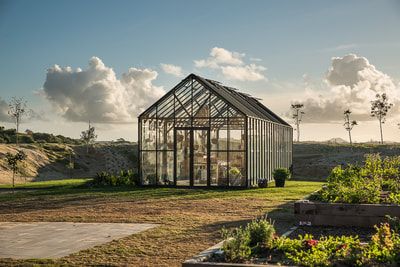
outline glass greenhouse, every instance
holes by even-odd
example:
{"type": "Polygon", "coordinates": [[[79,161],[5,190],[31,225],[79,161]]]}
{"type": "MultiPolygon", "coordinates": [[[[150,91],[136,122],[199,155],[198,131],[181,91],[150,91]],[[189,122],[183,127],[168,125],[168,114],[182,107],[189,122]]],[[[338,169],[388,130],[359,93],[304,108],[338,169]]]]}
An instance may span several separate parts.
{"type": "Polygon", "coordinates": [[[200,187],[256,187],[259,179],[264,178],[272,181],[272,171],[279,167],[290,168],[292,163],[292,127],[262,104],[258,99],[215,81],[191,74],[139,116],[139,174],[142,185],[200,187]]]}

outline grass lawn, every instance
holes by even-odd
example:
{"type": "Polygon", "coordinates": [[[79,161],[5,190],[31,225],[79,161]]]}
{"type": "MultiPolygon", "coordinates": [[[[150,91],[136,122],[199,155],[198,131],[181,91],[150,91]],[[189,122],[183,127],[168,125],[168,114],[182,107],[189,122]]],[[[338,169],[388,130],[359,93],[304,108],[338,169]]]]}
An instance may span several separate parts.
{"type": "Polygon", "coordinates": [[[182,189],[172,188],[88,188],[84,186],[86,179],[31,183],[27,185],[18,185],[19,189],[13,194],[0,187],[0,221],[52,221],[158,223],[159,227],[68,256],[57,260],[22,260],[0,259],[0,265],[14,265],[36,263],[76,265],[107,265],[160,266],[180,266],[181,262],[199,252],[220,241],[220,230],[223,226],[228,227],[237,226],[268,212],[270,218],[274,220],[277,230],[282,233],[293,224],[293,202],[320,188],[322,182],[288,181],[285,188],[270,187],[263,189],[233,190],[182,189]]]}

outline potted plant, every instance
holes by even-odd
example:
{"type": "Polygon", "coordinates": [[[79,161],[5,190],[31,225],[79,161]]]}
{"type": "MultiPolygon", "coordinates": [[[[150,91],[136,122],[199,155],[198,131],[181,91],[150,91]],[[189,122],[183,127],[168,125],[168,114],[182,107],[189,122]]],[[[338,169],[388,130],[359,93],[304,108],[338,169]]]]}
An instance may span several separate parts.
{"type": "Polygon", "coordinates": [[[258,181],[258,187],[263,188],[269,187],[268,186],[268,180],[265,178],[260,178],[258,181]]]}
{"type": "Polygon", "coordinates": [[[278,187],[284,187],[285,185],[285,181],[286,179],[290,179],[290,173],[288,169],[286,168],[277,168],[279,169],[275,169],[273,173],[273,177],[275,181],[275,186],[278,187]]]}

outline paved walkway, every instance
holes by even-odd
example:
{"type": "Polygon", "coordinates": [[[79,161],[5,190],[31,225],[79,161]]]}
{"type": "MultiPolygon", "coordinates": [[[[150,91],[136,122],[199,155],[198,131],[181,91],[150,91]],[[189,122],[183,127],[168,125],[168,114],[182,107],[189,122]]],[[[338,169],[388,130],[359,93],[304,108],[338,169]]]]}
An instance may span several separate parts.
{"type": "Polygon", "coordinates": [[[32,258],[58,258],[98,245],[102,244],[155,227],[157,225],[151,224],[113,223],[82,223],[60,222],[34,222],[30,223],[10,222],[0,222],[0,257],[5,258],[25,259],[32,258]]]}

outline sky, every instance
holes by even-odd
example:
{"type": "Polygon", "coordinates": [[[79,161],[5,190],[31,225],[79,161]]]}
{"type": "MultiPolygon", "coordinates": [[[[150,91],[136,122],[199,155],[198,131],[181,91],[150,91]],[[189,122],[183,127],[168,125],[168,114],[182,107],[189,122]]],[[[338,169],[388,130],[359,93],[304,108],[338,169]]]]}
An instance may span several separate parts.
{"type": "Polygon", "coordinates": [[[379,126],[377,120],[369,116],[370,101],[379,93],[386,93],[393,104],[384,126],[385,140],[400,141],[400,130],[397,125],[400,121],[400,1],[243,1],[228,0],[178,1],[89,1],[18,1],[0,1],[0,124],[12,127],[12,122],[7,114],[7,104],[13,96],[24,97],[34,112],[23,120],[21,128],[79,137],[81,131],[87,128],[87,121],[91,120],[97,131],[99,140],[114,140],[121,137],[133,141],[137,140],[137,115],[189,74],[194,73],[240,89],[262,99],[263,103],[293,125],[290,113],[290,103],[303,103],[305,113],[302,124],[301,139],[321,141],[339,137],[347,139],[347,133],[343,126],[343,111],[350,107],[353,116],[359,123],[353,130],[353,140],[360,142],[379,139],[379,126]]]}

